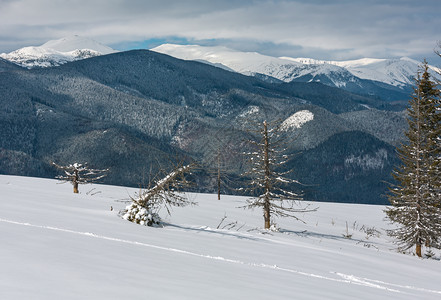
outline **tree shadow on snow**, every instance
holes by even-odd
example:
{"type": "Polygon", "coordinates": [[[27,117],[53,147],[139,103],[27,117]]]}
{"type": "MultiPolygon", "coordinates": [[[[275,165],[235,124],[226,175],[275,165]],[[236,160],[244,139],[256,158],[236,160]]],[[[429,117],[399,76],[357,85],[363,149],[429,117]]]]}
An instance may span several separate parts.
{"type": "Polygon", "coordinates": [[[198,228],[179,225],[172,224],[168,223],[163,223],[164,227],[173,227],[187,231],[203,232],[205,233],[216,234],[224,236],[229,236],[241,239],[244,239],[256,241],[260,240],[259,238],[246,235],[243,234],[238,232],[236,233],[222,229],[213,229],[209,227],[202,227],[198,228]]]}
{"type": "Polygon", "coordinates": [[[357,243],[361,243],[378,244],[374,242],[369,240],[357,239],[350,237],[345,236],[344,234],[340,235],[325,234],[321,233],[313,232],[305,230],[303,231],[296,231],[285,229],[279,229],[280,234],[281,233],[288,234],[295,234],[302,237],[310,237],[324,239],[328,239],[341,241],[348,240],[353,241],[357,243]]]}

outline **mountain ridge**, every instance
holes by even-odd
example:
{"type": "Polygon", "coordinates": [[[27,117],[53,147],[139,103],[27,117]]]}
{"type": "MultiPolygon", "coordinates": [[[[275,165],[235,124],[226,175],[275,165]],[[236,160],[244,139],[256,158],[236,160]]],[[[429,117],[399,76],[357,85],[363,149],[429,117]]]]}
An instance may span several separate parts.
{"type": "Polygon", "coordinates": [[[110,54],[116,52],[116,50],[90,39],[76,35],[49,41],[40,46],[32,46],[24,47],[8,53],[1,53],[0,57],[26,68],[49,67],[58,66],[69,62],[88,58],[96,56],[110,54]]]}
{"type": "MultiPolygon", "coordinates": [[[[359,197],[347,188],[342,190],[346,202],[384,203],[380,196],[386,189],[373,183],[379,178],[389,182],[391,159],[395,154],[391,145],[385,148],[384,144],[398,143],[401,136],[394,134],[395,126],[392,122],[391,133],[378,131],[374,125],[379,113],[365,114],[373,120],[362,127],[356,127],[353,120],[364,116],[356,115],[346,119],[339,114],[368,110],[373,108],[390,110],[390,114],[399,116],[387,102],[354,94],[315,82],[269,83],[256,78],[228,71],[199,62],[179,60],[170,56],[147,50],[135,50],[93,57],[68,63],[58,67],[0,72],[0,124],[2,128],[0,142],[0,173],[9,174],[54,177],[56,170],[51,169],[50,161],[55,161],[59,164],[70,164],[72,160],[89,163],[97,168],[111,168],[105,182],[111,184],[138,186],[176,155],[200,162],[203,172],[196,175],[199,191],[214,191],[214,182],[208,171],[214,166],[215,153],[221,151],[224,164],[237,187],[243,184],[242,172],[246,166],[242,153],[249,147],[244,141],[250,138],[250,119],[257,121],[286,120],[300,112],[307,113],[309,121],[298,127],[294,126],[287,131],[290,153],[317,154],[315,165],[339,170],[338,182],[342,187],[353,177],[367,181],[370,197],[359,197]],[[347,159],[360,157],[360,146],[343,151],[331,141],[337,138],[342,147],[354,144],[359,137],[373,144],[363,155],[375,158],[375,169],[365,169],[361,166],[344,164],[347,159]],[[338,150],[336,154],[327,153],[327,144],[338,150]],[[385,149],[387,155],[377,156],[379,149],[385,149]],[[342,134],[353,131],[362,132],[355,134],[342,134]]],[[[296,179],[321,182],[321,190],[332,189],[331,183],[317,177],[322,175],[313,168],[305,168],[296,179]]],[[[337,201],[342,194],[326,195],[315,200],[337,201]]],[[[301,161],[292,161],[293,169],[304,167],[301,161]]],[[[308,198],[320,194],[310,192],[308,198]]]]}
{"type": "Polygon", "coordinates": [[[383,65],[374,65],[380,61],[386,64],[398,63],[394,60],[379,60],[365,59],[369,64],[365,63],[360,67],[350,69],[338,64],[329,62],[309,59],[279,58],[264,55],[253,52],[242,52],[222,47],[206,47],[195,45],[186,45],[164,44],[150,50],[170,55],[185,60],[196,60],[221,65],[236,72],[251,76],[255,76],[271,82],[281,81],[286,82],[298,81],[303,82],[320,82],[326,85],[341,88],[354,93],[378,97],[384,100],[406,102],[412,86],[410,77],[414,76],[418,67],[416,63],[403,60],[403,65],[387,68],[383,65]],[[375,69],[369,69],[373,65],[375,69]]]}
{"type": "MultiPolygon", "coordinates": [[[[329,85],[346,89],[352,92],[370,94],[374,95],[383,93],[382,89],[389,90],[387,100],[392,92],[394,100],[403,100],[404,94],[408,94],[420,62],[408,58],[384,59],[364,58],[355,60],[339,61],[330,61],[307,58],[277,57],[268,56],[254,52],[244,52],[235,50],[222,46],[206,47],[208,46],[190,45],[164,44],[150,50],[152,50],[186,60],[195,60],[249,76],[260,76],[274,82],[273,78],[287,82],[294,81],[318,81],[329,85]]],[[[58,66],[72,61],[119,52],[92,39],[76,35],[49,41],[40,46],[29,46],[7,53],[0,54],[1,57],[26,68],[36,68],[58,66]]],[[[434,76],[440,72],[439,68],[430,66],[434,76]]]]}
{"type": "MultiPolygon", "coordinates": [[[[364,58],[355,60],[339,61],[331,61],[307,58],[277,57],[279,58],[264,55],[253,52],[243,52],[220,46],[210,47],[195,45],[164,44],[151,49],[151,50],[159,52],[183,59],[190,60],[200,59],[214,63],[222,64],[240,73],[246,74],[259,73],[272,76],[283,81],[288,82],[307,74],[326,74],[326,72],[343,72],[342,68],[358,78],[382,82],[388,84],[399,87],[403,87],[413,83],[413,79],[416,73],[418,67],[421,63],[412,59],[405,57],[389,59],[384,59],[364,58]],[[267,70],[273,67],[281,70],[271,73],[267,70]],[[288,73],[276,73],[284,70],[289,69],[288,73]],[[312,70],[309,70],[308,66],[313,66],[312,70]]],[[[430,65],[430,69],[435,73],[440,71],[440,69],[430,65]]]]}

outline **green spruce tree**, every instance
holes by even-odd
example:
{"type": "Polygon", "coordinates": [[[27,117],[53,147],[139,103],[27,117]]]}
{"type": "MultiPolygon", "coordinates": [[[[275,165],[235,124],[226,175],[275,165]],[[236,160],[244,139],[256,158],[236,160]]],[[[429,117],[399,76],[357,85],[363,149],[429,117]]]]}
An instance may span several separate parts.
{"type": "Polygon", "coordinates": [[[422,257],[422,246],[439,246],[441,230],[441,211],[439,194],[440,182],[440,153],[439,149],[440,129],[440,118],[439,103],[440,93],[438,87],[431,78],[428,65],[425,61],[416,79],[416,85],[408,110],[408,122],[409,128],[406,134],[407,142],[398,149],[398,154],[402,162],[401,166],[394,171],[393,175],[398,184],[392,187],[388,196],[391,206],[385,211],[389,220],[397,224],[398,228],[388,231],[389,235],[396,238],[400,250],[406,250],[415,246],[415,252],[417,256],[422,257]]]}
{"type": "MultiPolygon", "coordinates": [[[[437,130],[435,130],[433,135],[435,140],[434,143],[435,152],[434,157],[435,159],[433,173],[436,178],[437,200],[436,206],[441,207],[441,102],[440,89],[437,89],[439,93],[435,103],[436,108],[437,112],[436,118],[434,121],[435,124],[437,124],[437,130]]],[[[441,88],[441,80],[437,79],[438,88],[441,88]]],[[[434,52],[441,58],[441,54],[438,50],[434,52]]],[[[438,67],[437,72],[441,77],[441,71],[438,67]]],[[[441,41],[439,44],[439,48],[441,48],[441,41]]]]}

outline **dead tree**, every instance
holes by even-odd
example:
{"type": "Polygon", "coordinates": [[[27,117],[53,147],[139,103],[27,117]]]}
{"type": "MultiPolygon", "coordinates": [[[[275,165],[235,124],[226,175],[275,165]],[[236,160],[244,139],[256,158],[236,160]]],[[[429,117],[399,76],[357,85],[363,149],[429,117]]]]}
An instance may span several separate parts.
{"type": "Polygon", "coordinates": [[[241,147],[237,142],[237,133],[233,130],[229,128],[222,128],[222,129],[214,133],[209,141],[202,146],[201,153],[205,153],[204,157],[199,163],[202,172],[207,174],[210,181],[205,185],[217,191],[218,200],[220,201],[221,193],[228,191],[234,191],[237,184],[237,180],[232,179],[239,176],[236,169],[240,159],[242,150],[238,151],[241,147]]]}
{"type": "Polygon", "coordinates": [[[266,121],[257,124],[258,129],[251,129],[249,133],[254,133],[259,138],[248,140],[254,150],[244,153],[249,161],[250,168],[244,175],[251,178],[250,187],[243,189],[257,196],[247,200],[248,204],[244,208],[253,208],[257,207],[263,209],[264,223],[264,229],[270,229],[272,216],[289,217],[302,221],[295,214],[300,213],[315,211],[316,208],[301,207],[299,201],[303,200],[302,194],[289,191],[287,187],[300,183],[296,180],[285,177],[289,172],[285,172],[279,171],[288,160],[288,155],[284,154],[285,150],[284,144],[285,140],[281,132],[280,122],[270,124],[266,121]]]}
{"type": "Polygon", "coordinates": [[[106,172],[110,169],[93,169],[88,167],[87,163],[82,164],[80,163],[76,163],[65,166],[59,165],[53,162],[52,164],[58,169],[64,171],[64,175],[60,175],[56,177],[57,179],[68,182],[71,182],[73,186],[73,193],[79,193],[78,185],[83,184],[96,182],[101,179],[107,175],[106,172]]]}
{"type": "Polygon", "coordinates": [[[225,155],[221,151],[221,147],[219,147],[216,155],[211,163],[209,167],[207,167],[208,173],[212,176],[216,178],[216,183],[217,197],[219,201],[221,198],[221,193],[224,188],[233,190],[234,188],[231,187],[233,184],[229,173],[232,171],[228,168],[226,159],[225,155]]]}
{"type": "Polygon", "coordinates": [[[191,183],[186,179],[185,174],[192,172],[190,171],[196,167],[192,164],[184,165],[180,163],[173,167],[172,171],[167,173],[161,172],[166,175],[157,180],[153,180],[152,184],[148,188],[143,191],[141,190],[135,197],[131,198],[131,204],[126,207],[121,213],[123,218],[127,220],[138,224],[150,226],[161,223],[158,213],[161,208],[165,208],[168,214],[171,215],[171,209],[173,206],[180,207],[195,204],[179,191],[187,187],[191,187],[191,183]]]}

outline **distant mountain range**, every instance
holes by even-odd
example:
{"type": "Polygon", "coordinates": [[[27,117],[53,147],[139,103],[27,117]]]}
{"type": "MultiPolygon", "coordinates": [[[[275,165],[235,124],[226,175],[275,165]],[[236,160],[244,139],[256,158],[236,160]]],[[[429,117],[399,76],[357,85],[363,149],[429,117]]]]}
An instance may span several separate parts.
{"type": "MultiPolygon", "coordinates": [[[[186,45],[164,44],[150,50],[173,56],[180,59],[198,61],[246,75],[256,76],[269,81],[278,80],[286,82],[296,81],[303,82],[320,82],[326,85],[342,88],[355,93],[376,96],[386,100],[406,100],[421,62],[405,57],[393,59],[379,59],[367,58],[345,61],[327,61],[308,58],[276,57],[267,56],[254,52],[242,52],[223,47],[207,47],[195,45],[186,45]]],[[[118,52],[111,48],[91,39],[76,35],[46,42],[40,46],[32,46],[19,49],[7,54],[3,52],[0,57],[26,68],[58,66],[68,62],[118,52]]],[[[439,77],[440,69],[430,66],[433,76],[439,77]]]]}
{"type": "MultiPolygon", "coordinates": [[[[401,87],[414,84],[414,78],[419,66],[421,62],[405,57],[394,59],[379,59],[365,58],[356,60],[342,61],[329,61],[312,59],[310,58],[272,57],[253,52],[242,52],[222,47],[206,47],[195,45],[186,45],[164,44],[150,50],[187,60],[196,60],[213,64],[223,65],[227,68],[246,75],[261,74],[270,76],[286,82],[290,82],[307,75],[314,77],[334,73],[340,73],[345,75],[343,77],[352,78],[347,72],[358,78],[380,82],[390,85],[401,87]]],[[[333,84],[337,87],[344,87],[348,82],[344,80],[332,80],[333,84]]],[[[434,74],[441,69],[430,66],[434,74]]]]}
{"type": "MultiPolygon", "coordinates": [[[[304,184],[301,188],[307,200],[368,203],[385,203],[386,183],[393,180],[390,175],[392,169],[398,162],[394,147],[403,140],[403,132],[407,126],[403,106],[375,97],[357,94],[318,82],[307,82],[270,80],[269,75],[247,76],[204,63],[183,60],[149,50],[137,50],[96,56],[67,63],[56,67],[25,69],[0,58],[0,173],[47,177],[56,176],[56,170],[50,165],[52,161],[62,164],[84,161],[97,168],[111,168],[105,183],[134,186],[147,185],[150,176],[177,156],[199,162],[203,167],[193,175],[198,184],[197,191],[213,192],[216,180],[209,175],[216,166],[218,153],[221,154],[222,167],[232,181],[231,186],[225,188],[224,192],[233,192],[233,188],[245,184],[240,175],[247,166],[242,154],[248,147],[244,141],[252,135],[249,131],[252,121],[283,120],[289,153],[293,155],[287,166],[294,171],[290,175],[304,184]]],[[[72,48],[61,47],[58,43],[59,51],[65,53],[72,48]]]]}
{"type": "Polygon", "coordinates": [[[0,54],[0,57],[26,68],[47,67],[58,66],[68,62],[116,52],[118,52],[91,39],[75,35],[55,40],[51,40],[40,46],[31,46],[22,48],[9,53],[8,54],[4,53],[0,54]]]}
{"type": "MultiPolygon", "coordinates": [[[[332,61],[318,60],[307,58],[276,57],[267,56],[254,52],[242,52],[222,47],[206,47],[195,45],[185,45],[165,44],[150,50],[170,55],[185,60],[194,60],[204,62],[247,75],[266,76],[286,82],[298,81],[303,82],[320,82],[327,85],[341,88],[356,93],[379,97],[385,100],[395,101],[407,99],[416,74],[421,63],[406,57],[395,59],[374,59],[368,58],[346,61],[332,61]]],[[[439,68],[431,66],[433,76],[438,77],[439,68]]]]}

